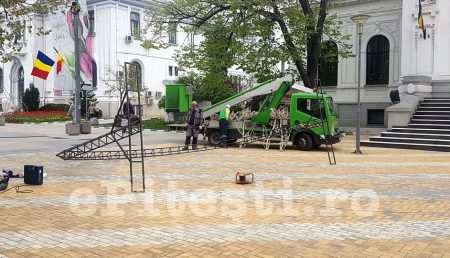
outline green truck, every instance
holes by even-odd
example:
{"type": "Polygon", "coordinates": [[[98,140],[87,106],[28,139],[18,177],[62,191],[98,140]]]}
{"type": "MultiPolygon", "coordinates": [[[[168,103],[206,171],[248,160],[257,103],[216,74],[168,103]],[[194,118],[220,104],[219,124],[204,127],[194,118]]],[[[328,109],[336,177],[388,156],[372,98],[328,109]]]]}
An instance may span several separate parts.
{"type": "MultiPolygon", "coordinates": [[[[248,89],[222,101],[202,109],[205,120],[203,132],[211,143],[218,143],[220,138],[219,125],[218,121],[211,118],[227,105],[236,106],[259,96],[265,96],[256,114],[252,117],[238,121],[230,121],[228,128],[228,139],[236,141],[240,138],[267,134],[275,125],[272,114],[272,110],[283,108],[289,111],[285,121],[280,122],[283,131],[288,131],[288,140],[300,150],[306,151],[317,148],[323,143],[338,143],[344,135],[339,130],[339,122],[334,110],[333,98],[327,94],[314,92],[307,88],[294,84],[290,75],[282,78],[268,81],[254,85],[248,89]]],[[[180,84],[166,85],[166,112],[179,114],[188,111],[192,97],[191,87],[180,84]]]]}

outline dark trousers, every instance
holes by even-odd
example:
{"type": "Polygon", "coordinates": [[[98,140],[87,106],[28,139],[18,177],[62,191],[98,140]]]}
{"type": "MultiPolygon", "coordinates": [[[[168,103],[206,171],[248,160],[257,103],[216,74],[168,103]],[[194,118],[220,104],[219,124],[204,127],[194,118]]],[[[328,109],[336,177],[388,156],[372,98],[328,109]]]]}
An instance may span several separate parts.
{"type": "Polygon", "coordinates": [[[195,146],[197,145],[198,136],[199,134],[199,130],[197,126],[189,125],[188,125],[186,129],[186,136],[185,145],[189,145],[192,137],[192,145],[195,146]]]}
{"type": "Polygon", "coordinates": [[[219,125],[221,136],[221,144],[224,145],[225,145],[227,139],[228,131],[228,121],[224,119],[220,119],[222,120],[219,120],[219,125]]]}
{"type": "MultiPolygon", "coordinates": [[[[192,145],[197,145],[197,143],[198,137],[192,137],[192,145]]],[[[185,144],[185,145],[189,145],[191,140],[191,137],[186,137],[185,144]]]]}

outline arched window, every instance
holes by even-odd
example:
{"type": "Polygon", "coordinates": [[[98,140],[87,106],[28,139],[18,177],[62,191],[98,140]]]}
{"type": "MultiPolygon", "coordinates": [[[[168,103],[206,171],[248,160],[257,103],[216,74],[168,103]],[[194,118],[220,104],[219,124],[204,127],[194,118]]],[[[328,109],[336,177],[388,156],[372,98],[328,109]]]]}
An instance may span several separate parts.
{"type": "Polygon", "coordinates": [[[4,89],[4,73],[2,68],[0,68],[0,93],[3,93],[4,89]]]}
{"type": "Polygon", "coordinates": [[[138,85],[138,86],[142,86],[142,68],[139,62],[135,61],[132,62],[132,64],[134,65],[130,66],[130,76],[135,79],[138,85]]]}
{"type": "Polygon", "coordinates": [[[372,38],[368,43],[367,48],[366,76],[366,85],[377,85],[388,84],[389,80],[389,52],[390,48],[389,41],[386,37],[381,35],[377,35],[372,38]]]}
{"type": "Polygon", "coordinates": [[[338,49],[337,44],[332,41],[326,41],[321,44],[321,54],[319,66],[319,78],[322,86],[337,86],[338,70],[338,49]]]}

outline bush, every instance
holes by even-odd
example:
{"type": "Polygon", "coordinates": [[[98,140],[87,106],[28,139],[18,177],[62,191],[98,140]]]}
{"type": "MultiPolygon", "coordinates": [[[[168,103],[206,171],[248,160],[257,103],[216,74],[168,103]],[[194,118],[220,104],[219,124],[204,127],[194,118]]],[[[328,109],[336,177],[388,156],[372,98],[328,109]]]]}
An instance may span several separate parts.
{"type": "Polygon", "coordinates": [[[63,111],[67,112],[69,109],[69,105],[67,104],[56,104],[50,103],[45,105],[38,109],[41,111],[63,111]]]}
{"type": "Polygon", "coordinates": [[[161,118],[153,118],[151,119],[142,121],[142,125],[143,129],[148,129],[161,130],[165,130],[167,129],[166,125],[167,123],[161,118]]]}
{"type": "Polygon", "coordinates": [[[159,101],[158,104],[159,109],[165,109],[166,96],[162,96],[159,101]]]}
{"type": "Polygon", "coordinates": [[[72,119],[68,115],[67,117],[66,111],[34,111],[32,112],[13,112],[4,114],[6,119],[7,124],[8,123],[22,123],[31,122],[35,123],[48,122],[52,122],[67,121],[72,119]]]}
{"type": "Polygon", "coordinates": [[[22,101],[22,108],[27,111],[35,111],[39,109],[40,98],[40,94],[38,88],[34,87],[29,87],[31,88],[26,89],[22,101]]]}

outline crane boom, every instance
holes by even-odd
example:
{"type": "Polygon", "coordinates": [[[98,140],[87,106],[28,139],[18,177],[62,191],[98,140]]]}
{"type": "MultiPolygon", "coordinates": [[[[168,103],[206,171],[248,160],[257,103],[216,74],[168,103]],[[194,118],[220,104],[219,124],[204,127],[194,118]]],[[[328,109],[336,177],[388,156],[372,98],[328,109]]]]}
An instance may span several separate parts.
{"type": "Polygon", "coordinates": [[[292,76],[290,75],[285,76],[285,77],[273,80],[270,80],[262,83],[256,84],[250,88],[246,90],[215,104],[203,109],[203,117],[207,118],[214,114],[219,112],[226,107],[226,105],[234,106],[252,98],[259,96],[270,94],[277,91],[281,86],[283,82],[292,82],[292,76]]]}

